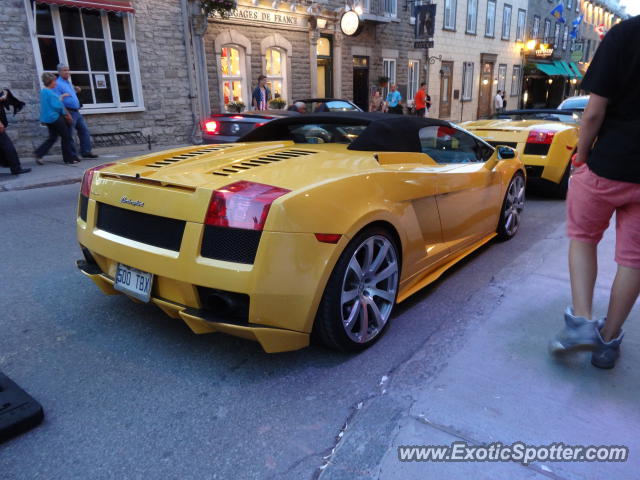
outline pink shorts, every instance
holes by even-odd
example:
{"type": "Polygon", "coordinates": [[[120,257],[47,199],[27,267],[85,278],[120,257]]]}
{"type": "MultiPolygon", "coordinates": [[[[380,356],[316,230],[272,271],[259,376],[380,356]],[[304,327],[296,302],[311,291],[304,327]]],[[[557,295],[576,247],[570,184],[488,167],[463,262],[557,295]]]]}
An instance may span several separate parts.
{"type": "Polygon", "coordinates": [[[613,213],[616,212],[616,246],[615,261],[620,265],[633,268],[640,269],[640,184],[612,180],[601,177],[592,172],[587,166],[581,166],[574,172],[570,178],[567,200],[567,226],[569,238],[576,240],[594,244],[599,242],[608,226],[613,213]]]}

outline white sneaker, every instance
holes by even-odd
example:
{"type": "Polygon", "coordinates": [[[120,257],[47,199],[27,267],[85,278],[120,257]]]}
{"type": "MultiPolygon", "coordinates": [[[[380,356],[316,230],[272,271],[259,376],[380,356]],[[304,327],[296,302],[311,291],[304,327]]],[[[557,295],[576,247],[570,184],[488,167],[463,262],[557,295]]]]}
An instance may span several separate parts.
{"type": "Polygon", "coordinates": [[[554,354],[577,349],[587,349],[592,350],[600,344],[598,331],[604,324],[604,319],[592,320],[588,320],[583,317],[574,316],[572,307],[567,307],[564,315],[565,325],[564,327],[549,344],[550,353],[554,354]]]}

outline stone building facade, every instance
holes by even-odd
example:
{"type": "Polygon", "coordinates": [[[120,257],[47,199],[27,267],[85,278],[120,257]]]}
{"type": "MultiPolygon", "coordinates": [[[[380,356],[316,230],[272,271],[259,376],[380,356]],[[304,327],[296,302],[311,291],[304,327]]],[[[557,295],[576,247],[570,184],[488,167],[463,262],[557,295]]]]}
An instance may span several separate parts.
{"type": "Polygon", "coordinates": [[[159,144],[190,143],[196,121],[192,112],[191,101],[195,87],[190,87],[182,8],[180,0],[102,0],[96,3],[89,0],[4,0],[0,13],[0,29],[2,36],[0,47],[0,88],[8,88],[18,98],[27,104],[24,110],[15,116],[9,114],[9,134],[21,155],[29,155],[46,136],[46,129],[39,124],[39,107],[40,75],[45,71],[54,71],[58,62],[70,64],[74,84],[83,88],[80,98],[84,105],[82,111],[92,133],[140,132],[159,144]]]}
{"type": "Polygon", "coordinates": [[[305,97],[328,96],[350,99],[366,110],[369,97],[381,77],[390,77],[390,83],[396,83],[408,107],[421,82],[426,81],[432,100],[431,116],[459,121],[473,119],[490,114],[497,88],[506,91],[507,104],[515,108],[519,103],[523,68],[518,43],[525,39],[528,0],[442,0],[410,2],[399,0],[368,0],[345,3],[335,0],[322,3],[272,2],[265,0],[240,0],[238,10],[229,18],[211,17],[205,39],[212,112],[224,111],[226,102],[238,98],[248,105],[251,91],[261,73],[272,77],[273,49],[287,65],[275,76],[284,78],[279,94],[288,102],[305,97]],[[416,42],[414,5],[435,4],[433,47],[427,42],[416,42]],[[359,13],[362,25],[359,35],[350,36],[341,32],[340,19],[350,8],[359,13]],[[239,58],[240,70],[233,75],[224,73],[229,52],[239,58]],[[229,88],[236,85],[238,94],[229,95],[229,88]],[[329,46],[322,53],[323,43],[329,46]]]}
{"type": "Polygon", "coordinates": [[[616,0],[589,1],[585,0],[564,0],[561,19],[556,17],[551,13],[558,3],[547,0],[529,0],[530,13],[527,28],[529,43],[525,44],[522,52],[525,63],[525,75],[523,84],[524,104],[529,107],[540,107],[555,108],[566,97],[579,94],[581,79],[600,42],[600,34],[595,30],[601,25],[604,33],[626,16],[616,0]]]}
{"type": "Polygon", "coordinates": [[[522,64],[519,47],[526,35],[526,20],[528,13],[528,0],[438,0],[434,44],[434,48],[429,50],[430,63],[428,83],[433,105],[432,116],[460,121],[484,117],[494,112],[493,103],[497,90],[505,91],[506,107],[510,109],[519,108],[521,94],[522,64]]]}

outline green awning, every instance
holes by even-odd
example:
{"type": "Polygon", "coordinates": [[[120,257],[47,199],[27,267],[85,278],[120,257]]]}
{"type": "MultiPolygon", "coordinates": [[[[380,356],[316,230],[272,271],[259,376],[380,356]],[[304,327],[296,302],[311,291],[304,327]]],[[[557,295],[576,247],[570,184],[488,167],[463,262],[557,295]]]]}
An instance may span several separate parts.
{"type": "Polygon", "coordinates": [[[580,79],[584,77],[583,76],[578,66],[575,62],[570,62],[570,66],[576,73],[576,78],[580,79]]]}
{"type": "Polygon", "coordinates": [[[535,63],[536,68],[546,74],[550,76],[566,76],[566,74],[562,71],[558,69],[555,65],[543,63],[535,63]]]}
{"type": "Polygon", "coordinates": [[[571,78],[575,78],[576,76],[567,63],[568,62],[562,61],[554,61],[554,65],[561,71],[562,71],[564,76],[571,78]]]}

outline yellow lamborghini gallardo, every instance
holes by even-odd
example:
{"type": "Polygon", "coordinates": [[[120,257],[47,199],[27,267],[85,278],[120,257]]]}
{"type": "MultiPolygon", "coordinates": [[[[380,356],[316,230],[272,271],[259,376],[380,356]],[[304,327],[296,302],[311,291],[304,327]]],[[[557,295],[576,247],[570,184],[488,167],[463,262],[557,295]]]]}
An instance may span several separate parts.
{"type": "Polygon", "coordinates": [[[382,336],[395,305],[440,276],[443,271],[496,236],[507,240],[518,232],[525,196],[525,170],[514,149],[494,146],[446,121],[367,113],[327,113],[278,119],[252,131],[237,143],[189,147],[141,156],[87,170],[82,183],[77,214],[77,234],[84,256],[77,266],[107,294],[122,293],[138,301],[153,303],[170,316],[185,322],[195,333],[222,332],[258,341],[267,353],[294,350],[307,346],[312,336],[332,349],[363,350],[382,336]]]}
{"type": "Polygon", "coordinates": [[[499,113],[490,119],[464,122],[461,126],[486,140],[491,145],[503,145],[510,146],[518,151],[526,169],[529,180],[540,182],[554,195],[563,199],[566,195],[571,165],[570,159],[577,149],[577,145],[581,112],[577,110],[563,110],[542,109],[538,110],[516,110],[499,113]]]}

